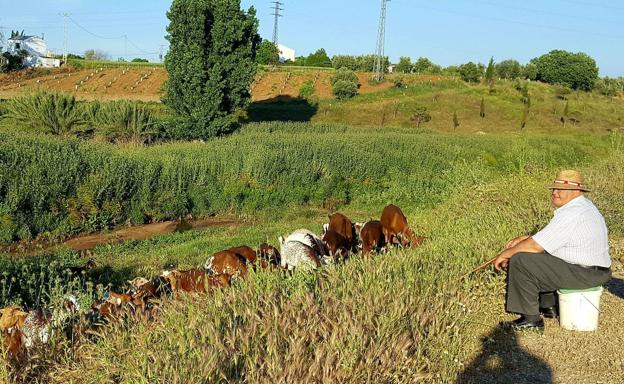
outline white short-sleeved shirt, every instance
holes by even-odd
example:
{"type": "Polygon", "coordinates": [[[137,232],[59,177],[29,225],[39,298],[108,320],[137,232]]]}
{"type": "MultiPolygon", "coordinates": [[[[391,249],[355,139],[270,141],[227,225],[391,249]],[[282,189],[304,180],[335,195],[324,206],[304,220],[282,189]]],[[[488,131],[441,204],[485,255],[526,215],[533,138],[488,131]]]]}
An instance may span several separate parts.
{"type": "Polygon", "coordinates": [[[608,243],[608,231],[603,216],[591,201],[583,196],[579,196],[554,211],[554,216],[548,225],[531,237],[548,253],[569,263],[590,266],[611,267],[608,243]]]}

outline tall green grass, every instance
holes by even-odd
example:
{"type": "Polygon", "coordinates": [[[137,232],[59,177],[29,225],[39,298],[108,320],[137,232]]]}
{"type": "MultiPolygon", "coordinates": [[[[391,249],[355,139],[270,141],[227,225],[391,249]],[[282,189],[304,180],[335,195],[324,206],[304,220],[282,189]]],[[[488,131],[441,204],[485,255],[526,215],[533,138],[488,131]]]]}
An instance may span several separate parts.
{"type": "Polygon", "coordinates": [[[348,204],[382,207],[391,201],[417,207],[427,207],[437,204],[456,188],[503,174],[577,163],[607,150],[610,143],[608,137],[514,137],[497,136],[420,134],[404,128],[377,130],[339,126],[284,123],[249,125],[238,134],[204,143],[185,143],[165,144],[142,148],[126,148],[98,143],[5,133],[0,134],[0,241],[31,238],[41,235],[56,237],[82,231],[95,231],[123,224],[176,218],[190,213],[198,216],[227,211],[250,212],[265,209],[276,210],[291,205],[307,204],[332,209],[348,204]]]}
{"type": "MultiPolygon", "coordinates": [[[[423,246],[412,250],[399,250],[365,259],[356,256],[344,264],[315,273],[298,273],[287,275],[265,272],[252,273],[249,279],[206,297],[188,297],[164,303],[162,312],[156,321],[115,325],[105,330],[97,342],[85,344],[73,358],[53,364],[47,374],[52,382],[107,382],[111,381],[144,383],[225,382],[411,382],[444,383],[454,382],[472,351],[476,322],[493,326],[504,316],[502,291],[500,313],[473,313],[493,285],[501,288],[505,276],[485,272],[460,281],[462,274],[497,252],[510,237],[528,233],[547,223],[552,214],[548,191],[543,185],[557,172],[554,167],[496,176],[492,181],[458,189],[453,196],[435,207],[421,211],[405,210],[411,223],[430,238],[423,246]]],[[[614,154],[594,163],[585,163],[581,166],[594,190],[590,196],[604,213],[613,236],[622,236],[622,193],[618,187],[624,177],[619,170],[624,164],[622,154],[614,154]]],[[[215,243],[212,233],[171,235],[175,240],[168,244],[153,240],[134,250],[149,264],[155,252],[186,254],[193,257],[194,244],[200,237],[207,243],[215,243]],[[184,243],[190,247],[182,252],[184,243]]],[[[111,251],[121,257],[127,257],[121,250],[133,248],[123,245],[111,251]]],[[[110,259],[109,250],[101,249],[95,253],[110,259]]],[[[292,226],[301,224],[288,222],[278,226],[292,226]]],[[[261,228],[267,232],[276,223],[261,228]]],[[[217,241],[227,242],[225,235],[217,241]]]]}

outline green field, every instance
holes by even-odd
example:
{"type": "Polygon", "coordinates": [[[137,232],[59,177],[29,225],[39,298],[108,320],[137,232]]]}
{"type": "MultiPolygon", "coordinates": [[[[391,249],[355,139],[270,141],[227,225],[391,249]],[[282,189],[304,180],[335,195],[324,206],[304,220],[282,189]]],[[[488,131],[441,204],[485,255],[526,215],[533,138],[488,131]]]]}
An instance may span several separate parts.
{"type": "Polygon", "coordinates": [[[110,382],[139,383],[238,382],[453,382],[474,350],[475,322],[495,324],[501,314],[474,315],[484,298],[498,292],[501,303],[505,277],[487,272],[462,281],[458,277],[497,253],[507,239],[543,226],[551,216],[548,192],[544,187],[561,168],[574,167],[583,170],[593,191],[591,197],[604,214],[613,238],[624,237],[624,134],[619,130],[624,114],[624,102],[582,93],[568,101],[579,123],[562,126],[557,108],[563,104],[550,87],[535,83],[530,124],[522,130],[518,126],[522,104],[511,85],[490,96],[485,88],[443,83],[436,85],[412,85],[405,91],[393,90],[332,104],[332,113],[317,115],[322,124],[270,122],[247,125],[230,137],[195,143],[162,143],[146,146],[111,144],[102,141],[60,138],[5,129],[0,133],[0,239],[4,241],[41,238],[56,239],[79,232],[105,230],[115,226],[191,215],[237,214],[241,225],[185,232],[95,249],[92,255],[99,267],[82,280],[72,280],[62,275],[63,266],[81,264],[87,258],[69,250],[30,257],[2,256],[1,304],[19,302],[29,305],[57,305],[64,292],[78,293],[84,308],[108,285],[121,291],[129,278],[155,275],[171,262],[181,269],[202,265],[211,253],[237,244],[277,243],[277,236],[302,227],[318,232],[329,213],[338,209],[359,222],[378,217],[385,204],[399,204],[418,233],[428,237],[423,246],[365,258],[356,255],[343,264],[310,273],[285,274],[260,270],[231,288],[203,297],[190,297],[164,303],[156,321],[124,321],[100,331],[101,335],[71,350],[62,340],[33,359],[23,372],[0,371],[0,381],[25,381],[25,377],[56,383],[110,382]],[[408,120],[412,107],[423,103],[430,107],[433,120],[417,130],[408,120]],[[394,123],[379,125],[373,117],[395,103],[400,104],[394,123]],[[479,118],[480,97],[486,97],[490,106],[485,119],[479,118]],[[463,124],[453,133],[451,116],[456,108],[463,124]]]}

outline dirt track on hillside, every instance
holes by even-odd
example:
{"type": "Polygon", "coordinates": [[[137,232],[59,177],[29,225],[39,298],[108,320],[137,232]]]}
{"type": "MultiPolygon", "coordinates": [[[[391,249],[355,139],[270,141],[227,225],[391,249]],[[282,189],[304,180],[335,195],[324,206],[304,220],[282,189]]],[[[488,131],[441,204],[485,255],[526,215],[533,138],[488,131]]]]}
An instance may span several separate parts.
{"type": "MultiPolygon", "coordinates": [[[[0,76],[0,98],[12,98],[28,92],[41,90],[71,93],[79,100],[107,100],[126,99],[159,102],[163,94],[163,85],[168,75],[163,67],[145,67],[137,68],[106,68],[73,70],[63,69],[48,70],[44,72],[28,70],[0,76]]],[[[331,81],[332,71],[266,71],[259,73],[252,85],[252,101],[270,100],[280,96],[296,98],[302,85],[307,81],[311,81],[315,87],[315,95],[323,99],[332,98],[331,81]]],[[[363,94],[381,91],[392,87],[392,83],[369,84],[370,74],[358,73],[360,85],[359,92],[363,94]]]]}

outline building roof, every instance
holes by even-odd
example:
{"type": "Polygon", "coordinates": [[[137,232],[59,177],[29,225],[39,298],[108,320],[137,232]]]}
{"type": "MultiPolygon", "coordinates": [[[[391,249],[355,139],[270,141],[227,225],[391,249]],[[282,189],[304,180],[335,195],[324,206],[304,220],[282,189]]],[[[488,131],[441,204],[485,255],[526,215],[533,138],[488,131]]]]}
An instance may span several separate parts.
{"type": "Polygon", "coordinates": [[[20,35],[8,39],[10,42],[10,40],[19,41],[24,41],[37,36],[28,36],[20,35]]]}

